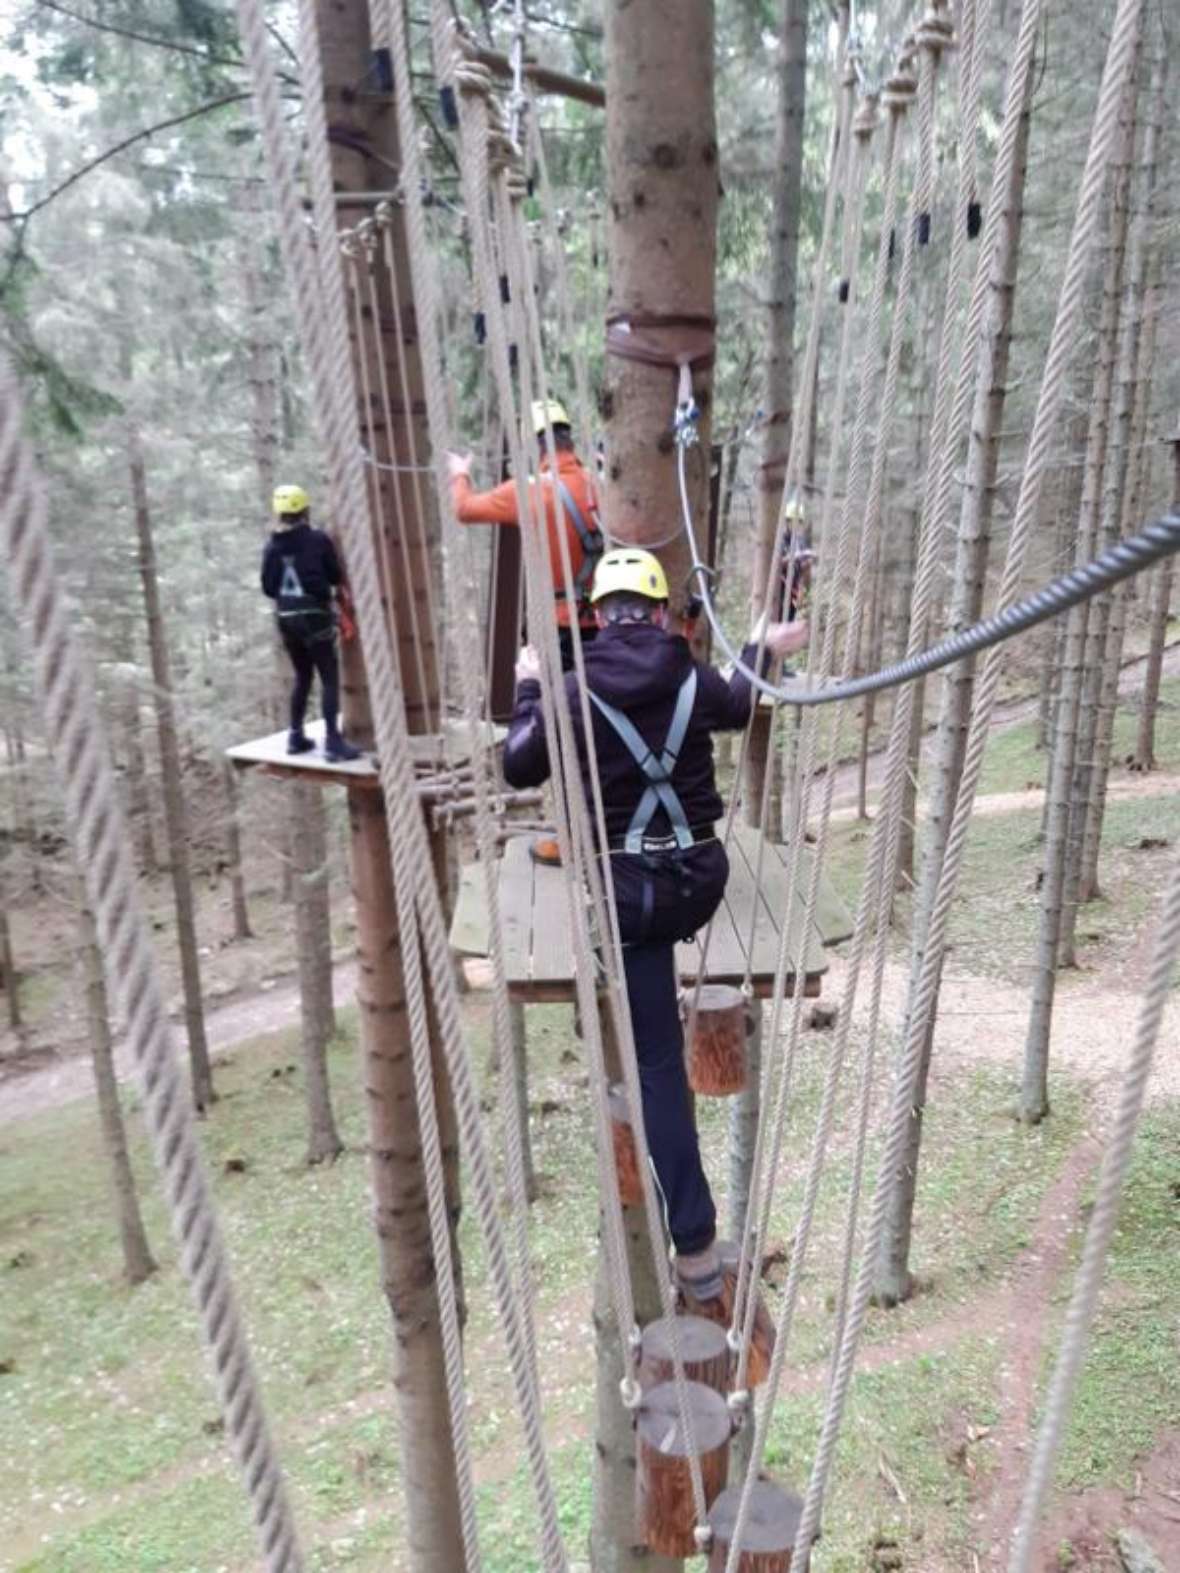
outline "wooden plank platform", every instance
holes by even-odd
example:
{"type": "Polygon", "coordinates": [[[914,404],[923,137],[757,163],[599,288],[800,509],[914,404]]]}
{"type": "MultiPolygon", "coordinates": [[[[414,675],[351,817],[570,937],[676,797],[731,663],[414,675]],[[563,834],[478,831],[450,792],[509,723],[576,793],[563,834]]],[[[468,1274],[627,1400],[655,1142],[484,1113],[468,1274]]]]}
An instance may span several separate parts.
{"type": "MultiPolygon", "coordinates": [[[[570,901],[576,898],[562,869],[535,865],[530,855],[531,836],[510,839],[498,864],[500,906],[504,937],[505,969],[510,995],[526,1003],[571,1000],[575,992],[570,901]]],[[[783,917],[787,902],[789,849],[767,843],[763,852],[760,889],[755,886],[759,839],[756,832],[739,826],[730,843],[731,878],[714,927],[704,975],[711,981],[741,984],[745,977],[747,947],[753,934],[753,988],[763,998],[772,991],[783,917]]],[[[804,952],[804,991],[817,994],[827,963],[823,948],[851,935],[852,918],[825,878],[804,952]]],[[[463,955],[487,956],[489,943],[483,872],[476,864],[463,866],[451,932],[451,946],[463,955]]],[[[806,848],[791,919],[796,937],[802,920],[812,855],[806,848]]],[[[700,963],[700,947],[695,942],[678,948],[681,977],[687,984],[696,980],[700,963]]]]}
{"type": "MultiPolygon", "coordinates": [[[[352,762],[330,762],[323,755],[325,728],[321,719],[306,726],[306,734],[316,744],[315,751],[292,756],[286,753],[287,732],[283,731],[226,749],[226,756],[239,770],[255,769],[264,774],[305,780],[318,785],[338,784],[355,788],[380,789],[380,780],[375,757],[369,753],[352,762]]],[[[411,754],[416,768],[425,773],[433,767],[442,770],[470,759],[471,737],[465,721],[449,718],[443,733],[410,737],[411,754]]],[[[502,743],[506,728],[487,723],[487,739],[492,746],[502,743]]]]}

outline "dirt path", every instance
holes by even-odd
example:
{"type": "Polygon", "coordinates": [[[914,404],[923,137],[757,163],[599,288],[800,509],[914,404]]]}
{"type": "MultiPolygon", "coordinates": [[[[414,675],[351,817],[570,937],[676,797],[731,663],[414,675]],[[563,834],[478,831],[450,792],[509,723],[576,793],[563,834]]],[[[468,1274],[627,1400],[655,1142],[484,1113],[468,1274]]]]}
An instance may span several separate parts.
{"type": "MultiPolygon", "coordinates": [[[[94,1082],[89,1056],[83,1053],[38,1061],[33,1069],[14,1067],[0,1085],[0,1126],[94,1094],[94,1082]]],[[[299,1024],[300,1000],[297,978],[279,980],[273,988],[209,1010],[205,1019],[211,1054],[216,1058],[252,1038],[299,1024]]],[[[351,961],[334,969],[336,1005],[348,1006],[356,993],[356,965],[351,961]]],[[[128,1047],[121,1043],[116,1047],[116,1069],[120,1080],[129,1080],[133,1072],[128,1047]]],[[[183,1052],[183,1038],[177,1027],[178,1052],[183,1052]]]]}

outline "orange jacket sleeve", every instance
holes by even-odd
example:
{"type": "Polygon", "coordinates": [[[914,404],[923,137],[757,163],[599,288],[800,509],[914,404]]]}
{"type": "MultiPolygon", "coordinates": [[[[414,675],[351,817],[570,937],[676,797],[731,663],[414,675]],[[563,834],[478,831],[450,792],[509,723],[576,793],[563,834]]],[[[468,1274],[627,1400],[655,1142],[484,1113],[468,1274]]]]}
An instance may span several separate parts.
{"type": "Polygon", "coordinates": [[[519,525],[515,482],[510,479],[488,492],[474,493],[469,476],[454,476],[451,483],[453,510],[458,522],[465,524],[488,524],[519,525]]]}

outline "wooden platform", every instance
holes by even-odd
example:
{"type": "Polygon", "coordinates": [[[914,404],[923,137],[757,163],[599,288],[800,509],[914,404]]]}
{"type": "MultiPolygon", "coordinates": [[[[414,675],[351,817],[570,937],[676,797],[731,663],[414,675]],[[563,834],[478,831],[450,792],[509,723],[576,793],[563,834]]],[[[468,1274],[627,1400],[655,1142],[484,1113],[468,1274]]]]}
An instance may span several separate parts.
{"type": "MultiPolygon", "coordinates": [[[[286,748],[288,733],[284,731],[229,748],[225,755],[239,770],[255,769],[265,774],[305,780],[320,785],[342,784],[349,787],[379,789],[380,781],[375,757],[367,754],[355,762],[330,762],[323,756],[324,724],[322,720],[307,725],[306,734],[316,745],[315,751],[297,755],[288,755],[286,748]]],[[[471,752],[471,736],[465,721],[450,719],[443,733],[411,737],[410,742],[415,768],[424,775],[433,769],[444,771],[469,759],[471,752]]],[[[488,742],[493,745],[503,741],[507,729],[487,723],[488,742]]]]}
{"type": "MultiPolygon", "coordinates": [[[[525,1002],[567,1001],[574,996],[574,972],[566,875],[561,869],[536,865],[530,855],[531,836],[510,839],[499,862],[499,887],[508,988],[513,997],[525,1002]]],[[[730,844],[731,874],[724,901],[716,917],[705,974],[711,982],[743,983],[747,950],[753,930],[753,988],[762,997],[771,994],[779,949],[782,915],[787,903],[788,848],[765,844],[760,890],[754,887],[759,845],[756,831],[738,827],[730,844]]],[[[463,867],[451,933],[451,946],[462,955],[487,956],[489,941],[483,874],[477,865],[463,867]]],[[[849,913],[826,879],[821,881],[818,910],[804,952],[805,992],[816,994],[827,965],[823,947],[850,936],[853,924],[849,913]]],[[[678,947],[681,978],[690,983],[698,976],[700,952],[696,943],[678,947]]],[[[810,874],[811,853],[806,847],[792,920],[797,935],[810,874]]]]}

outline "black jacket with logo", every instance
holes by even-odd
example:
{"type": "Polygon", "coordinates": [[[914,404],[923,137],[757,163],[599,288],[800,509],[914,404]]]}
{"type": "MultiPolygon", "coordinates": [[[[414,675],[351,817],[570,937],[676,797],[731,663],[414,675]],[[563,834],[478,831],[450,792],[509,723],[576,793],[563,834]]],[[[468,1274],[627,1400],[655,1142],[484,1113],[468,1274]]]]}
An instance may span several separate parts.
{"type": "Polygon", "coordinates": [[[276,601],[279,612],[325,609],[330,606],[333,589],[342,583],[342,573],[336,549],[326,533],[307,524],[273,532],[264,549],[261,568],[261,587],[264,595],[276,601]]]}
{"type": "MultiPolygon", "coordinates": [[[[659,752],[667,737],[680,688],[694,663],[687,641],[649,624],[608,625],[584,649],[586,680],[591,691],[626,715],[652,750],[659,752]]],[[[720,730],[741,730],[749,719],[753,700],[753,685],[739,669],[728,679],[709,666],[697,663],[697,695],[686,735],[672,774],[672,786],[694,831],[706,828],[722,817],[724,807],[715,783],[711,733],[720,730]]],[[[647,782],[614,728],[592,708],[592,727],[609,838],[624,836],[647,782]]],[[[548,778],[551,769],[538,681],[520,682],[503,756],[503,773],[510,786],[521,788],[539,785],[548,778]]],[[[576,673],[565,678],[565,697],[570,708],[585,790],[589,799],[590,781],[576,673]]],[[[651,834],[660,835],[671,829],[661,808],[652,819],[651,834]]],[[[753,668],[757,647],[750,645],[741,653],[744,664],[753,668]]]]}

